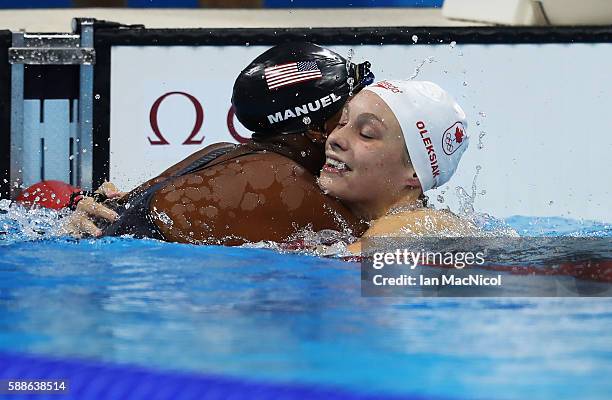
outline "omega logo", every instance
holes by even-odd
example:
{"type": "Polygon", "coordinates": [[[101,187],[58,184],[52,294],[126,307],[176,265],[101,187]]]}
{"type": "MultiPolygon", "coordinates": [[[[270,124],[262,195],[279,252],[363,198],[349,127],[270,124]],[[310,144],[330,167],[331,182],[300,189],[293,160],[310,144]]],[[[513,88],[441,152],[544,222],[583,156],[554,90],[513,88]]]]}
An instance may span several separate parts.
{"type": "MultiPolygon", "coordinates": [[[[152,106],[149,115],[149,120],[151,128],[154,134],[154,138],[147,137],[151,145],[169,145],[171,144],[164,136],[159,127],[158,119],[159,109],[164,100],[171,95],[178,95],[183,96],[189,99],[195,110],[195,119],[193,127],[187,137],[182,143],[182,145],[200,145],[204,141],[205,137],[197,138],[204,124],[204,109],[200,101],[194,96],[188,93],[180,91],[173,91],[164,94],[155,101],[152,106]]],[[[234,109],[232,105],[227,113],[226,122],[228,131],[235,140],[240,143],[246,142],[249,138],[240,135],[236,128],[234,120],[235,116],[234,109]]]]}

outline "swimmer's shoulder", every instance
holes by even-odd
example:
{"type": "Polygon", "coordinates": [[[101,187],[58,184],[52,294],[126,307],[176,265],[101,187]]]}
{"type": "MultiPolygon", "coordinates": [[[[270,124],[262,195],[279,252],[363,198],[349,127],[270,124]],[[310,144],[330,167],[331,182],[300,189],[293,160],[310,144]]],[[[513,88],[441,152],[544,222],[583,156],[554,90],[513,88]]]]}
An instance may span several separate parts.
{"type": "Polygon", "coordinates": [[[384,216],[373,222],[364,237],[373,236],[396,236],[409,235],[423,236],[427,235],[438,236],[469,236],[475,234],[477,231],[476,227],[468,221],[447,210],[437,210],[429,208],[421,208],[419,209],[406,211],[384,216]]]}
{"type": "Polygon", "coordinates": [[[360,240],[348,246],[347,250],[354,254],[361,254],[362,246],[362,240],[367,238],[378,237],[442,236],[447,237],[478,236],[478,230],[472,223],[447,210],[437,210],[429,208],[421,208],[419,209],[406,211],[384,216],[372,222],[369,227],[360,240]]]}

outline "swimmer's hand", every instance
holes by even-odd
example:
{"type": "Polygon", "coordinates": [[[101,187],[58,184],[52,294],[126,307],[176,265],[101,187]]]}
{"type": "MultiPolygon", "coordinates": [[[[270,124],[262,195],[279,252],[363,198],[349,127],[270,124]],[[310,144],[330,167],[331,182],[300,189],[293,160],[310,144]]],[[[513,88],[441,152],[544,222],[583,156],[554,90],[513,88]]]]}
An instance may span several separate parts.
{"type": "Polygon", "coordinates": [[[123,192],[118,189],[112,182],[105,181],[94,193],[100,194],[104,196],[108,199],[117,199],[121,198],[127,194],[127,192],[123,192]]]}
{"type": "MultiPolygon", "coordinates": [[[[100,218],[112,222],[116,221],[119,217],[117,213],[109,208],[95,201],[94,197],[85,197],[78,202],[75,210],[69,217],[65,219],[60,231],[60,233],[72,236],[79,238],[85,236],[91,236],[98,237],[102,235],[102,230],[93,223],[92,218],[100,218]]],[[[104,182],[96,192],[109,198],[117,199],[123,197],[126,193],[118,191],[116,186],[109,182],[104,182]]]]}

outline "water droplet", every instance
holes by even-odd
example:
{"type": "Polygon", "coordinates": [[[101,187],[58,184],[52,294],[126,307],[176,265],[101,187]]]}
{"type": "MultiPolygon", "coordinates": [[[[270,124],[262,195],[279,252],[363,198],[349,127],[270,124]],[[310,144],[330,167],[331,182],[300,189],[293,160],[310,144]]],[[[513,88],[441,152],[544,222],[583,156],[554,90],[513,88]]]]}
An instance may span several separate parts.
{"type": "Polygon", "coordinates": [[[481,111],[480,110],[479,114],[481,117],[486,118],[486,116],[487,116],[485,112],[481,111]]]}
{"type": "Polygon", "coordinates": [[[478,119],[478,121],[476,121],[476,125],[479,126],[481,125],[481,123],[478,119]]]}
{"type": "Polygon", "coordinates": [[[86,153],[87,151],[87,149],[82,149],[82,153],[86,153]]]}
{"type": "Polygon", "coordinates": [[[437,201],[440,203],[444,203],[444,197],[442,195],[438,195],[437,197],[437,201]]]}
{"type": "Polygon", "coordinates": [[[478,148],[481,149],[484,147],[483,140],[484,136],[486,136],[486,131],[480,131],[478,140],[478,148]]]}
{"type": "Polygon", "coordinates": [[[101,98],[100,94],[97,94],[93,97],[97,100],[99,100],[101,98]]]}
{"type": "Polygon", "coordinates": [[[451,49],[455,48],[456,44],[457,44],[456,41],[451,41],[449,45],[449,46],[451,49]]]}
{"type": "Polygon", "coordinates": [[[250,46],[250,42],[246,42],[245,45],[246,47],[250,46]]]}
{"type": "Polygon", "coordinates": [[[419,42],[418,41],[418,37],[417,35],[413,35],[412,37],[412,41],[415,43],[419,42]]]}
{"type": "Polygon", "coordinates": [[[468,83],[465,81],[463,81],[463,86],[466,87],[468,86],[468,83]]]}
{"type": "Polygon", "coordinates": [[[552,201],[551,199],[548,204],[551,205],[555,204],[554,203],[553,199],[552,201]]]}
{"type": "Polygon", "coordinates": [[[349,86],[349,96],[351,96],[353,95],[354,79],[353,77],[349,77],[348,79],[347,77],[347,82],[349,86]]]}
{"type": "Polygon", "coordinates": [[[301,153],[300,153],[302,157],[306,157],[306,152],[305,151],[301,151],[301,153]]]}
{"type": "Polygon", "coordinates": [[[350,48],[348,51],[346,59],[347,61],[347,73],[350,66],[350,64],[349,64],[354,56],[354,49],[350,48]]]}

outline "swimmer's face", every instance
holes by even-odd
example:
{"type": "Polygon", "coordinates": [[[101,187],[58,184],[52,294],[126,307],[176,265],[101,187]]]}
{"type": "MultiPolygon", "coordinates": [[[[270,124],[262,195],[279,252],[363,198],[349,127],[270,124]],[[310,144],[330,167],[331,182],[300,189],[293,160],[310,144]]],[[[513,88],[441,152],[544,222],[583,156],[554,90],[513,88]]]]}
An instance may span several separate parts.
{"type": "Polygon", "coordinates": [[[361,91],[345,107],[339,122],[328,138],[326,144],[326,162],[321,173],[319,184],[325,192],[340,199],[355,211],[362,216],[372,216],[378,214],[394,203],[406,188],[413,171],[409,168],[408,160],[401,128],[395,116],[385,102],[371,91],[361,91]]]}

